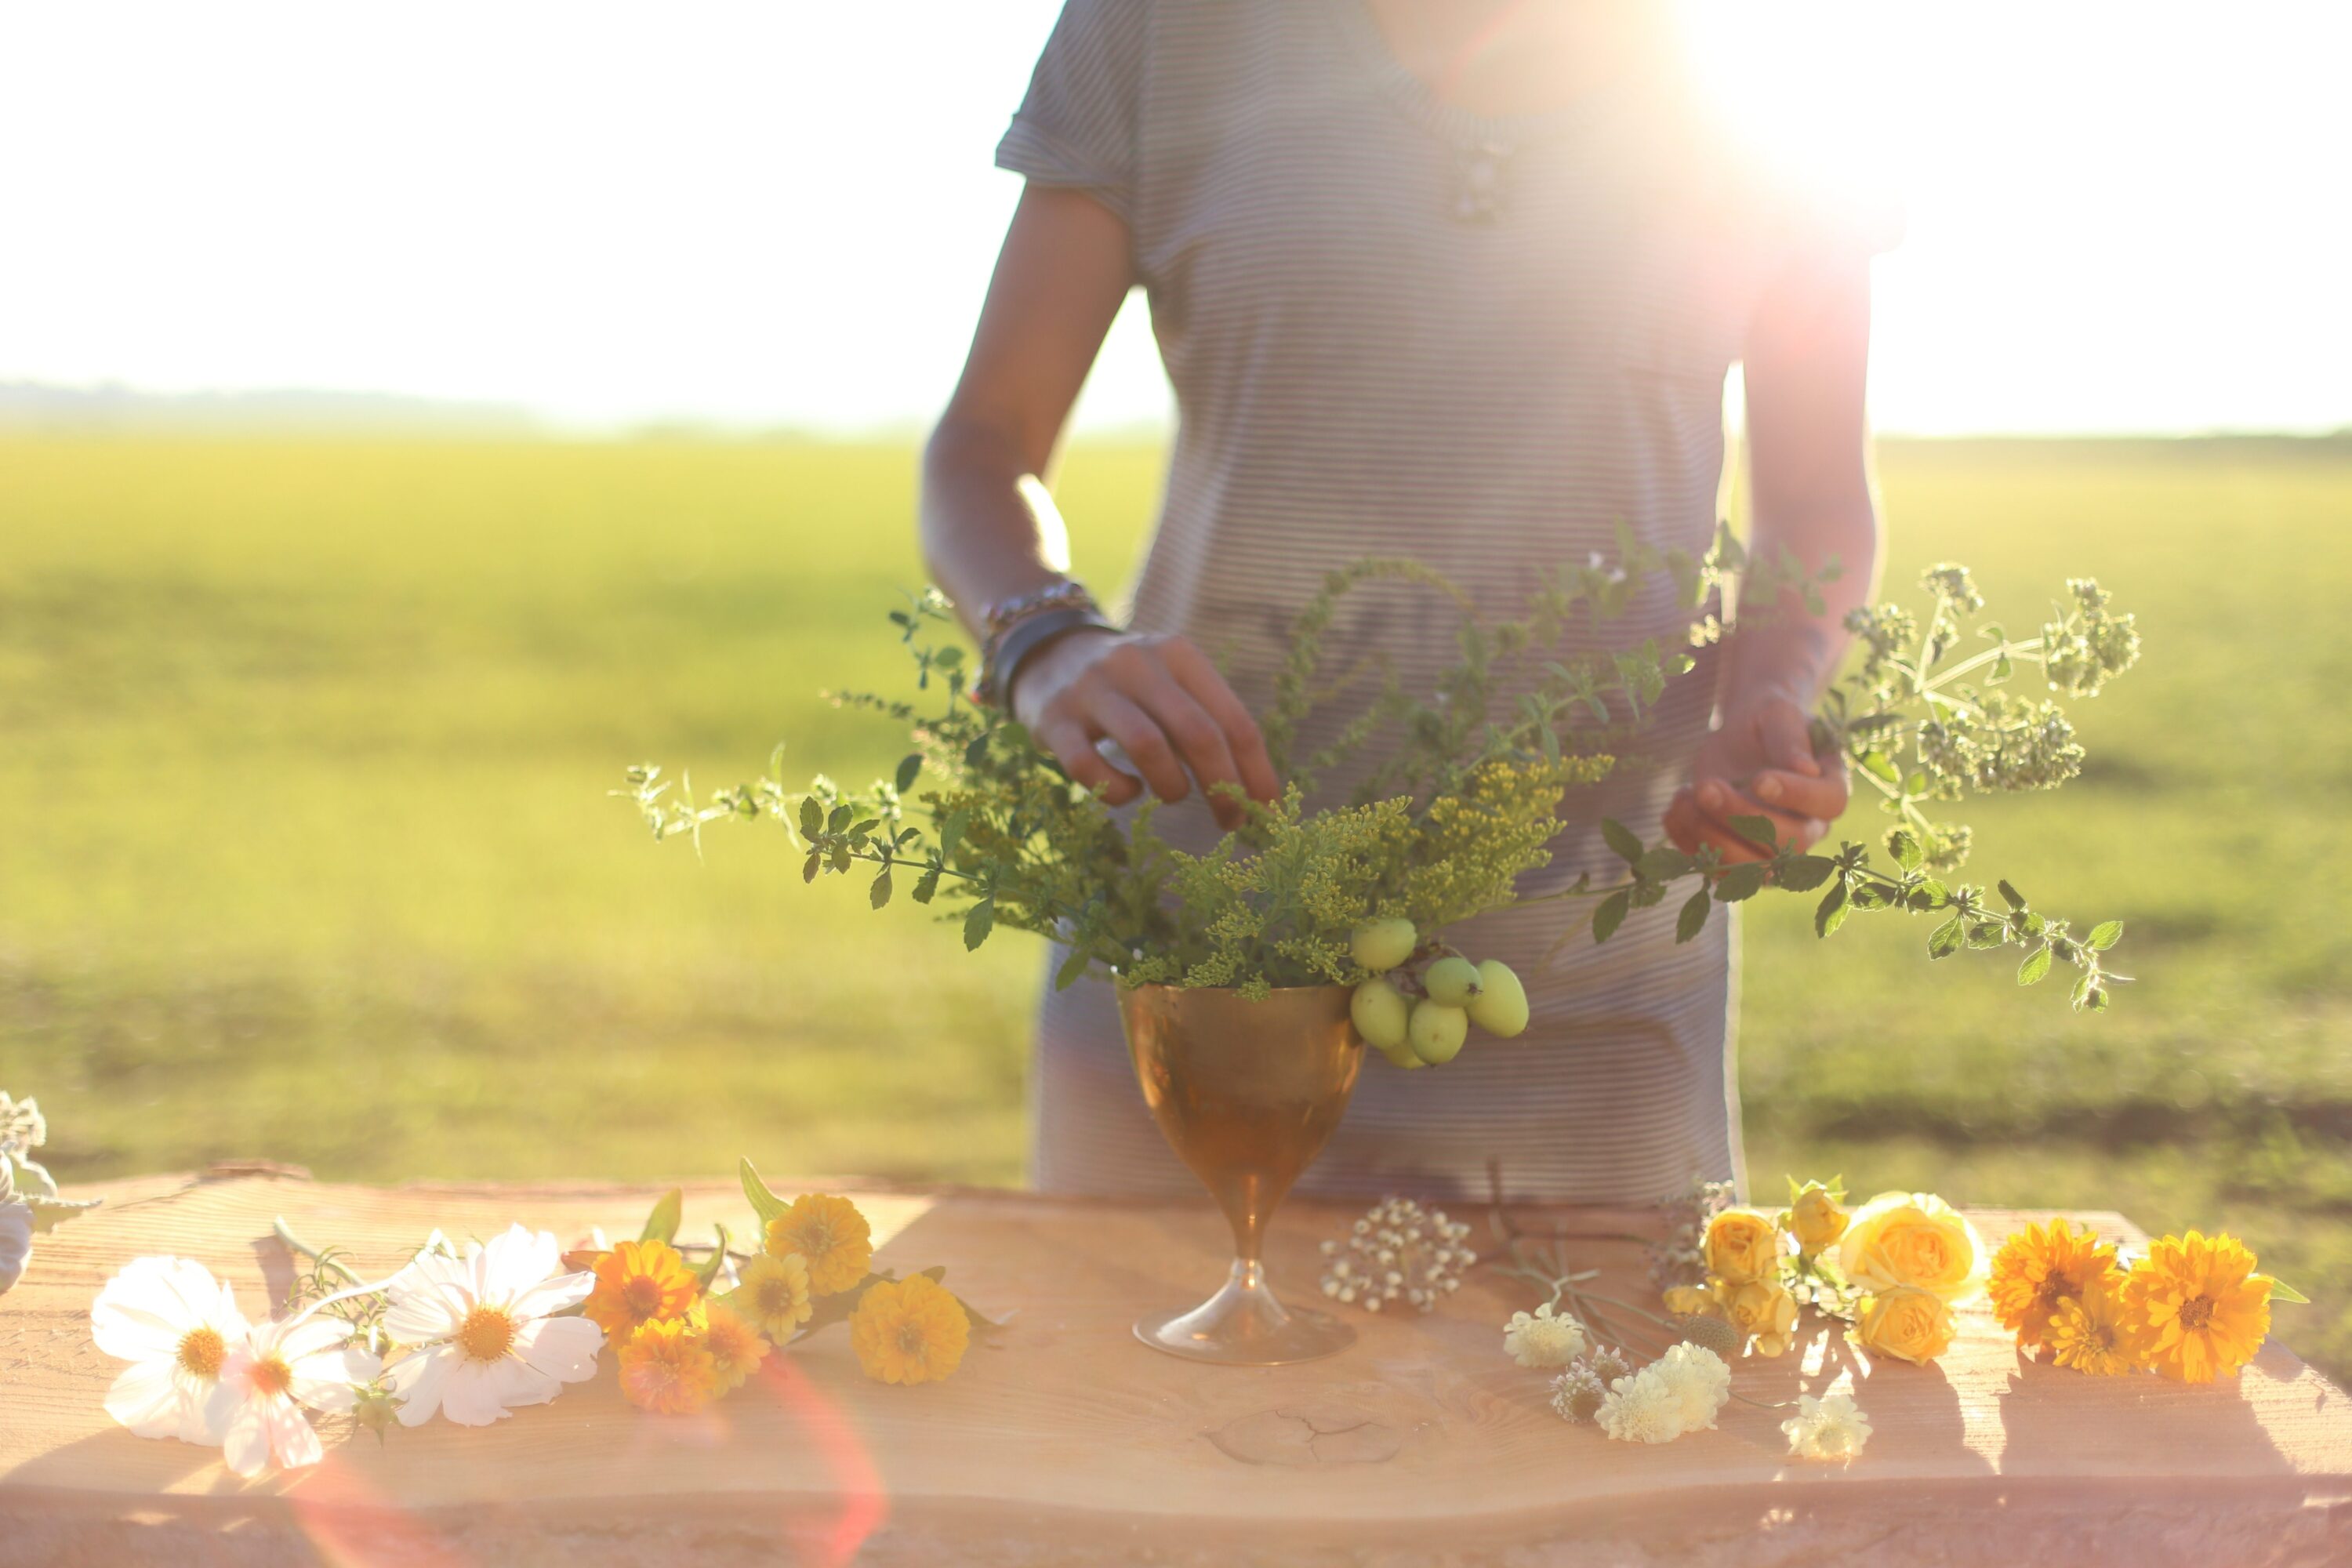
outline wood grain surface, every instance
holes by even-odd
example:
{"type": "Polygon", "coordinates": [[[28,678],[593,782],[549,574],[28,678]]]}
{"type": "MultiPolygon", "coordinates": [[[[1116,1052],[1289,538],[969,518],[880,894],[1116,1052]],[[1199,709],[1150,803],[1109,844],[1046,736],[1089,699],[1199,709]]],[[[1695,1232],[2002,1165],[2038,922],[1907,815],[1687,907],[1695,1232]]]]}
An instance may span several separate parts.
{"type": "MultiPolygon", "coordinates": [[[[2071,1563],[2296,1564],[2352,1562],[2352,1413],[2343,1394],[2275,1342],[2235,1382],[2207,1387],[2082,1376],[2023,1359],[1982,1310],[1963,1311],[1959,1342],[1937,1367],[1865,1363],[1822,1324],[1786,1359],[1738,1363],[1734,1388],[1769,1405],[1849,1373],[1875,1431],[1865,1458],[1845,1468],[1787,1461],[1779,1413],[1733,1402],[1719,1426],[1658,1448],[1615,1444],[1552,1415],[1545,1379],[1503,1355],[1498,1325],[1527,1291],[1483,1274],[1434,1316],[1360,1318],[1358,1347],[1324,1363],[1271,1371],[1201,1368],[1151,1352],[1129,1337],[1138,1314],[1203,1297],[1221,1278],[1228,1237],[1212,1206],[1087,1204],[1008,1192],[858,1191],[888,1266],[947,1265],[950,1285],[1008,1326],[978,1341],[953,1380],[908,1390],[865,1380],[838,1326],[771,1360],[770,1374],[698,1417],[648,1417],[625,1405],[609,1373],[485,1430],[436,1423],[383,1440],[327,1422],[328,1459],[312,1471],[239,1482],[209,1448],[138,1438],[110,1425],[100,1401],[119,1365],[91,1343],[87,1310],[104,1279],[135,1255],[176,1251],[233,1280],[249,1314],[287,1291],[293,1264],[270,1230],[278,1215],[309,1240],[347,1247],[362,1272],[394,1268],[430,1229],[487,1235],[515,1220],[572,1239],[593,1225],[633,1235],[653,1194],[604,1185],[345,1187],[260,1174],[220,1179],[150,1178],[94,1189],[108,1205],[43,1239],[24,1282],[0,1300],[0,1563],[1796,1563],[1873,1554],[1909,1563],[2033,1562],[2063,1532],[2071,1563]]],[[[1619,1295],[1645,1289],[1640,1245],[1599,1237],[1649,1226],[1646,1215],[1556,1211],[1518,1217],[1590,1236],[1573,1249],[1619,1295]]],[[[1276,1218],[1268,1256],[1278,1289],[1312,1294],[1316,1239],[1342,1228],[1350,1212],[1298,1202],[1276,1218]]],[[[740,1190],[688,1187],[687,1235],[751,1226],[740,1190]]],[[[2137,1235],[2117,1215],[2079,1215],[2120,1239],[2137,1235]]],[[[1991,1240],[2017,1216],[1978,1212],[1991,1240]]]]}

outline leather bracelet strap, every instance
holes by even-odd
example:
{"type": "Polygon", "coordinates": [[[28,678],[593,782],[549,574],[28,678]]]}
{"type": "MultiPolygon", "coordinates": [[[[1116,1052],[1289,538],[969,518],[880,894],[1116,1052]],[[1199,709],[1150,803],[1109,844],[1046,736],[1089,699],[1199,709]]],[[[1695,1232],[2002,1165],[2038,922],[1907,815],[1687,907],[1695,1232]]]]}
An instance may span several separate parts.
{"type": "Polygon", "coordinates": [[[1014,623],[991,641],[974,692],[981,700],[999,707],[1009,707],[1009,693],[1022,661],[1045,645],[1070,632],[1084,629],[1117,630],[1093,607],[1070,606],[1041,611],[1014,623]]]}

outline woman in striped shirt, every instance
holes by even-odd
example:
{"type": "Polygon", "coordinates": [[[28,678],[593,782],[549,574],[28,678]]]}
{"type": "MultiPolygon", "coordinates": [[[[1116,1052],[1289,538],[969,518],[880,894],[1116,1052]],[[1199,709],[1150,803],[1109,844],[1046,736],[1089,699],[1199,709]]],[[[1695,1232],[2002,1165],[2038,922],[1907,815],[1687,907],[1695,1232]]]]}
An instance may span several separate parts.
{"type": "MultiPolygon", "coordinates": [[[[1202,850],[1235,815],[1206,787],[1234,781],[1259,800],[1279,792],[1258,728],[1294,612],[1331,568],[1365,554],[1410,554],[1443,569],[1496,615],[1517,613],[1536,569],[1612,552],[1621,521],[1651,546],[1704,550],[1718,516],[1726,373],[1744,364],[1755,545],[1844,567],[1822,616],[1790,615],[1702,653],[1610,780],[1570,796],[1553,864],[1522,890],[1611,866],[1599,818],[1752,858],[1727,819],[1754,812],[1810,843],[1847,805],[1841,764],[1810,750],[1806,714],[1843,649],[1842,616],[1868,596],[1877,545],[1863,420],[1870,255],[1887,237],[1759,173],[1687,89],[1666,6],[1639,0],[1068,0],[997,158],[1026,179],[964,373],[926,453],[921,534],[931,571],[979,628],[1000,624],[999,696],[1072,773],[1118,805],[1154,792],[1171,840],[1202,850]],[[1123,630],[1102,626],[1067,582],[1065,530],[1040,480],[1110,320],[1134,286],[1145,288],[1180,416],[1160,514],[1123,630]]],[[[1640,1202],[1739,1172],[1734,934],[1723,921],[1677,947],[1668,909],[1638,912],[1606,949],[1578,941],[1546,961],[1577,906],[1552,902],[1484,916],[1452,940],[1516,966],[1529,984],[1531,1028],[1412,1079],[1375,1056],[1342,1129],[1303,1185],[1323,1191],[1483,1192],[1491,1158],[1514,1196],[1640,1202]]],[[[1045,1001],[1034,1079],[1033,1180],[1048,1190],[1136,1194],[1192,1189],[1136,1094],[1108,984],[1088,980],[1045,1001]]],[[[1455,657],[1444,607],[1402,587],[1352,595],[1326,644],[1334,668],[1377,651],[1408,681],[1430,678],[1455,657]]],[[[1685,620],[1662,584],[1588,646],[1679,639],[1685,620]]],[[[1298,737],[1307,754],[1346,716],[1325,714],[1298,737]]]]}

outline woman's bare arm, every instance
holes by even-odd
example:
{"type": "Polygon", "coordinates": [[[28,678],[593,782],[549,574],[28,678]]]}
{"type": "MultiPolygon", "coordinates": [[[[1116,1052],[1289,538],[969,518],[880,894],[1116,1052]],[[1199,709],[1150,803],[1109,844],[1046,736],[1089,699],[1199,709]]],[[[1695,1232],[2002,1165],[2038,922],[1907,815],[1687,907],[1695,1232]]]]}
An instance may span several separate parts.
{"type": "Polygon", "coordinates": [[[1677,795],[1666,816],[1668,833],[1686,850],[1712,842],[1730,859],[1756,859],[1758,850],[1727,826],[1734,815],[1766,815],[1783,837],[1816,842],[1848,804],[1843,760],[1812,753],[1806,720],[1847,647],[1844,614],[1872,598],[1877,565],[1878,524],[1867,471],[1865,393],[1870,322],[1867,258],[1853,256],[1812,264],[1790,274],[1763,300],[1750,329],[1744,361],[1754,532],[1752,554],[1776,561],[1785,546],[1811,573],[1836,559],[1843,574],[1822,589],[1823,613],[1810,614],[1791,591],[1767,618],[1738,632],[1728,647],[1717,699],[1722,723],[1701,747],[1689,785],[1677,795]]]}
{"type": "MultiPolygon", "coordinates": [[[[1042,479],[1103,338],[1134,279],[1129,231],[1118,216],[1083,193],[1031,185],[1021,199],[1001,253],[962,376],[924,453],[920,537],[929,570],[975,631],[986,607],[1055,580],[1069,568],[1067,532],[1042,479]]],[[[1143,785],[1100,755],[1097,742],[1114,741],[1163,800],[1237,783],[1254,798],[1270,801],[1279,791],[1256,724],[1206,658],[1182,637],[1079,629],[1045,645],[1023,660],[1005,701],[1071,774],[1117,805],[1135,798],[1143,785]]],[[[1211,794],[1213,810],[1229,826],[1240,819],[1231,799],[1211,794]]]]}

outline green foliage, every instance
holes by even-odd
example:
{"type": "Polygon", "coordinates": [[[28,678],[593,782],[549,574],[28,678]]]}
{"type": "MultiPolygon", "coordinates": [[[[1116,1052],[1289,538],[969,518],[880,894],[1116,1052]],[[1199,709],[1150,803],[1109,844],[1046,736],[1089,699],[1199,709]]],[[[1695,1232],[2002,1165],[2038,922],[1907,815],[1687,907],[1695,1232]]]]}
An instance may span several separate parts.
{"type": "MultiPolygon", "coordinates": [[[[1000,922],[1069,943],[1057,987],[1096,964],[1131,982],[1243,989],[1364,980],[1349,935],[1372,920],[1406,917],[1434,944],[1448,924],[1517,902],[1517,879],[1547,864],[1566,787],[1601,778],[1613,763],[1606,742],[1637,725],[1691,660],[1648,641],[1636,649],[1563,660],[1550,654],[1578,614],[1604,625],[1653,573],[1668,574],[1701,642],[1732,629],[1697,613],[1706,593],[1746,565],[1751,601],[1821,600],[1792,558],[1769,570],[1752,564],[1727,526],[1703,558],[1651,551],[1621,531],[1621,561],[1539,572],[1523,619],[1489,625],[1458,587],[1419,562],[1371,557],[1334,573],[1297,615],[1265,733],[1287,793],[1271,806],[1241,799],[1246,823],[1197,857],[1160,837],[1148,803],[1129,829],[1002,713],[969,700],[960,650],[932,639],[954,627],[950,605],[932,589],[888,615],[936,706],[859,692],[837,700],[906,725],[915,743],[890,780],[848,794],[821,775],[797,798],[774,776],[694,800],[689,787],[672,797],[656,764],[630,768],[625,791],[656,837],[691,837],[713,820],[776,821],[802,850],[803,881],[872,865],[871,906],[889,901],[894,865],[916,867],[916,901],[961,901],[965,948],[979,948],[1000,922]],[[1421,695],[1389,673],[1334,743],[1301,763],[1291,755],[1302,721],[1351,682],[1318,686],[1323,638],[1344,595],[1369,583],[1409,583],[1445,595],[1458,610],[1460,659],[1421,695]],[[1309,812],[1304,801],[1321,773],[1378,742],[1385,754],[1348,805],[1309,812]],[[927,773],[943,784],[916,797],[928,825],[908,822],[906,792],[927,773]]],[[[1986,626],[1994,647],[1945,668],[1942,663],[1985,602],[1966,568],[1946,563],[1922,576],[1931,605],[1926,626],[1897,605],[1854,611],[1847,620],[1864,655],[1814,721],[1817,743],[1843,751],[1898,821],[1885,836],[1891,873],[1852,841],[1825,857],[1778,840],[1769,817],[1739,817],[1734,827],[1769,858],[1729,866],[1712,845],[1690,854],[1604,820],[1603,839],[1628,867],[1628,881],[1595,889],[1589,875],[1547,898],[1598,898],[1589,929],[1601,942],[1680,881],[1697,879],[1675,915],[1676,942],[1694,941],[1717,904],[1745,901],[1769,887],[1803,894],[1830,884],[1815,909],[1816,933],[1826,938],[1859,910],[1942,914],[1927,942],[1931,960],[1979,947],[2022,946],[2021,985],[2038,983],[2060,959],[2081,971],[2071,997],[2076,1010],[2105,1010],[2116,976],[2103,963],[2123,927],[2111,920],[2079,940],[2000,882],[2006,910],[1989,907],[1982,889],[1939,880],[1967,856],[1969,829],[1927,818],[1921,800],[2053,787],[2079,772],[2084,753],[2056,703],[2021,700],[1961,680],[1990,665],[1989,684],[2010,679],[2019,662],[2042,665],[2051,690],[2092,696],[2137,658],[2138,635],[2094,582],[2069,583],[2073,605],[2023,643],[1986,626]],[[1908,747],[1918,764],[1907,777],[1892,758],[1908,747]]]]}

